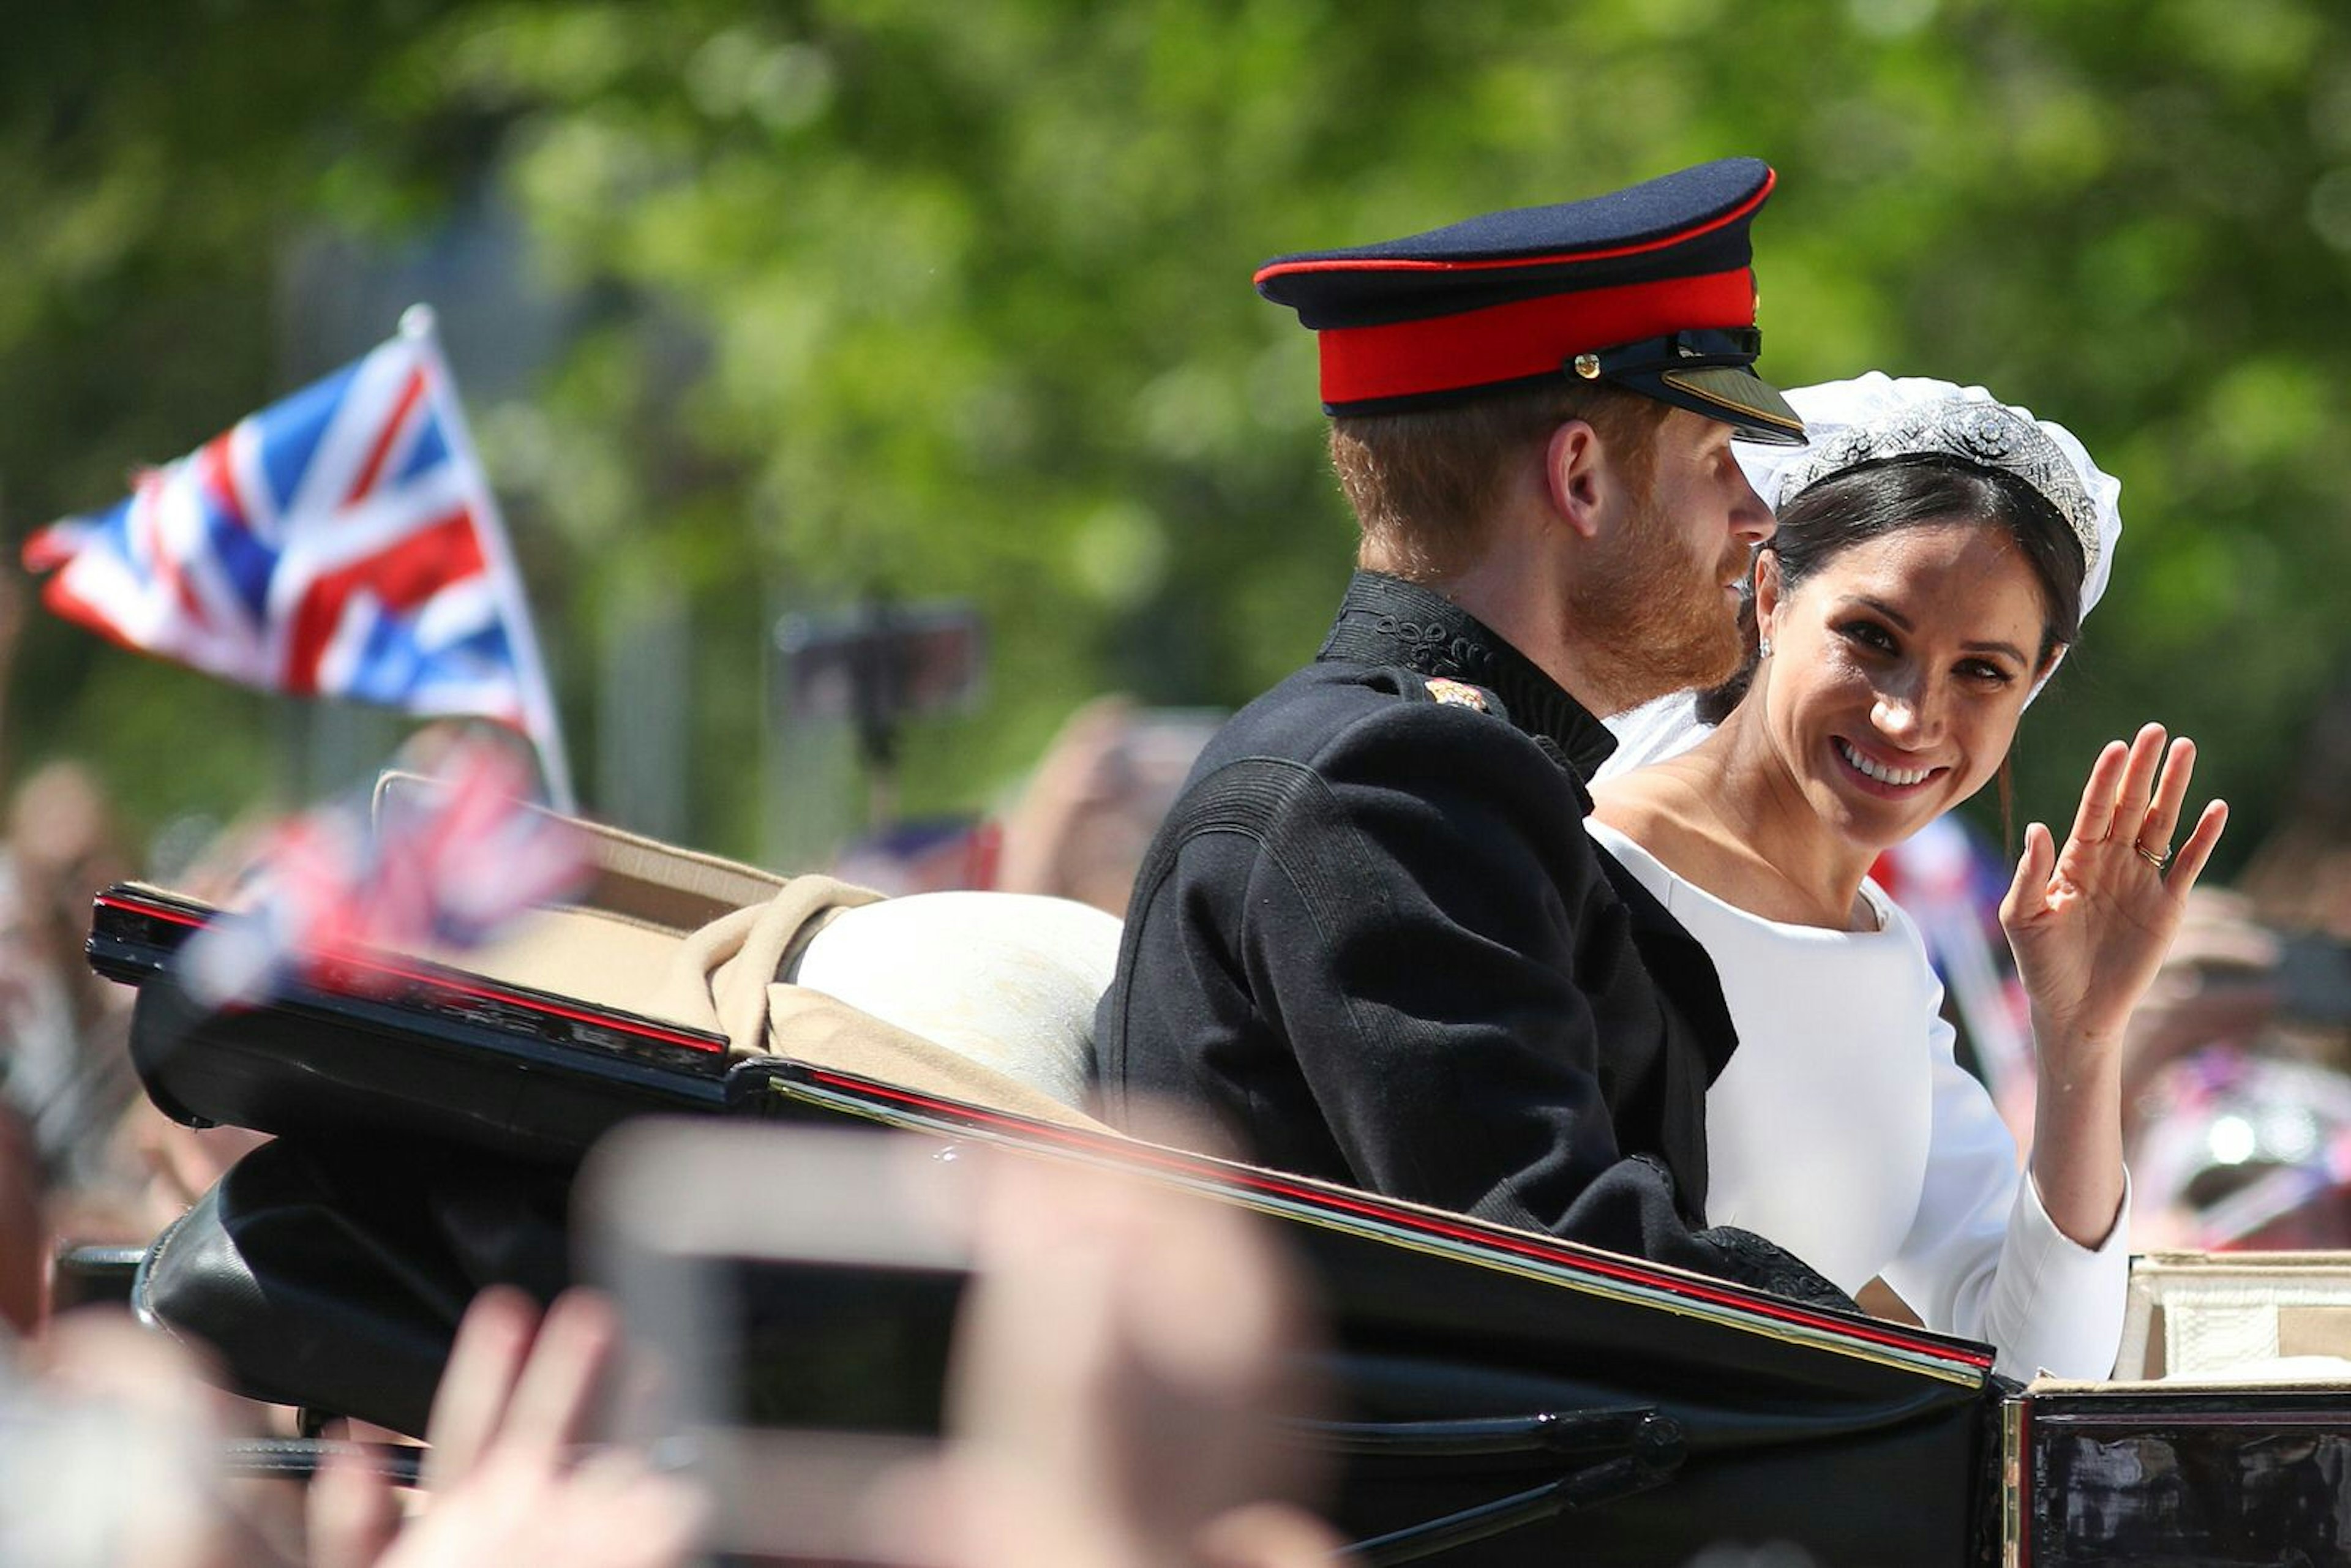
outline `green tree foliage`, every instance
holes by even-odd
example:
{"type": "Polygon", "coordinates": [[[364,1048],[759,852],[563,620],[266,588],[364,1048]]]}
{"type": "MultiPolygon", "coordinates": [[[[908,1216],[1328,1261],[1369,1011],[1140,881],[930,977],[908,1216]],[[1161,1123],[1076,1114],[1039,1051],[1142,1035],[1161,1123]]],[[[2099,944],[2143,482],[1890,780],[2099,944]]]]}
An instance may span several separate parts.
{"type": "MultiPolygon", "coordinates": [[[[1310,653],[1348,565],[1352,532],[1323,466],[1311,339],[1247,286],[1271,253],[1389,236],[1495,206],[1567,198],[1732,152],[1769,157],[1783,184],[1757,228],[1768,371],[1787,385],[1876,368],[1981,382],[2074,428],[2126,487],[2117,584],[2064,678],[2029,719],[2018,796],[2031,813],[2064,814],[2097,739],[2158,716],[2198,735],[2247,849],[2351,643],[2336,601],[2351,556],[2337,475],[2351,344],[2338,326],[2351,274],[2351,16],[2327,0],[1855,0],[1795,8],[1698,0],[1390,7],[1292,0],[809,0],[349,5],[314,14],[217,0],[101,24],[49,19],[0,57],[0,480],[11,529],[110,497],[124,463],[175,454],[275,391],[269,280],[289,238],[331,227],[383,246],[411,242],[484,189],[519,215],[542,285],[580,300],[574,346],[544,381],[475,412],[513,514],[576,729],[587,720],[596,627],[648,579],[683,585],[695,617],[695,837],[739,851],[755,843],[758,635],[772,608],[873,592],[975,597],[993,622],[992,695],[979,715],[924,728],[910,757],[910,805],[980,806],[1085,695],[1119,685],[1157,701],[1238,703],[1310,653]]],[[[12,695],[25,745],[98,750],[159,810],[175,789],[225,789],[260,711],[186,678],[44,628],[12,695]],[[162,715],[185,713],[180,771],[155,768],[162,715]]]]}

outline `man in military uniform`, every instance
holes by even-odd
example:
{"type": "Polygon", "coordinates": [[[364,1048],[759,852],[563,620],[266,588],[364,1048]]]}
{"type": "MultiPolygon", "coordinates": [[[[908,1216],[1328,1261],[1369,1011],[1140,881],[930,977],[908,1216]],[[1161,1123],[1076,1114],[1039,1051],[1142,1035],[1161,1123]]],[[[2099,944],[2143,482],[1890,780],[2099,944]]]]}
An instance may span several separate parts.
{"type": "Polygon", "coordinates": [[[1730,439],[1801,442],[1802,421],[1750,368],[1759,350],[1748,227],[1774,180],[1764,163],[1741,158],[1704,165],[1591,201],[1496,214],[1384,245],[1280,258],[1259,271],[1256,287],[1317,330],[1334,463],[1362,526],[1360,566],[1316,661],[1244,709],[1213,739],[1154,843],[1134,890],[1116,978],[1097,1016],[1097,1064],[1107,1113],[1154,1098],[1207,1112],[1268,1165],[1773,1288],[1809,1288],[1810,1273],[1758,1237],[1705,1228],[1704,1093],[1735,1043],[1711,966],[1692,937],[1585,836],[1585,778],[1614,744],[1596,716],[1731,674],[1739,653],[1737,587],[1774,523],[1732,459],[1730,439]]]}

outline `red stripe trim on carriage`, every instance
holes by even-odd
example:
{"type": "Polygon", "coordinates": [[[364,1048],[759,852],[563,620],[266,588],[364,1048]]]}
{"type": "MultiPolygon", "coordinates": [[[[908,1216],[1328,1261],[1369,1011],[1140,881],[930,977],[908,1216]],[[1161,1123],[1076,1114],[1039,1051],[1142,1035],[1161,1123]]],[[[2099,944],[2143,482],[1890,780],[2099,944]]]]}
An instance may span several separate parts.
{"type": "Polygon", "coordinates": [[[1372,327],[1328,329],[1319,332],[1322,401],[1333,406],[1479,386],[1557,372],[1573,354],[1692,329],[1737,329],[1754,324],[1755,291],[1751,270],[1741,267],[1724,272],[1555,294],[1465,312],[1372,327]]]}
{"type": "MultiPolygon", "coordinates": [[[[718,1035],[669,1029],[629,1015],[569,1006],[549,999],[546,993],[460,981],[447,975],[340,948],[326,955],[329,961],[404,980],[430,989],[478,999],[503,1002],[566,1019],[714,1054],[724,1054],[729,1043],[718,1035]]],[[[210,917],[100,893],[94,901],[100,905],[195,929],[204,926],[210,917]]]]}
{"type": "Polygon", "coordinates": [[[1666,248],[1720,229],[1755,213],[1776,186],[1776,171],[1768,171],[1761,187],[1746,201],[1716,217],[1665,235],[1613,247],[1537,255],[1444,261],[1409,258],[1311,258],[1268,263],[1254,275],[1253,283],[1261,284],[1270,278],[1302,273],[1328,271],[1453,271],[1491,269],[1608,259],[1666,248]]]}
{"type": "Polygon", "coordinates": [[[1861,1325],[1677,1276],[1656,1273],[1633,1263],[1469,1222],[1456,1224],[1377,1199],[1288,1181],[1267,1173],[1196,1161],[1171,1152],[951,1101],[797,1061],[811,1081],[846,1092],[899,1103],[958,1120],[1013,1130],[1025,1137],[1117,1155],[1122,1159],[1225,1182],[1402,1227],[1755,1314],[1774,1320],[1989,1372],[1994,1362],[1992,1354],[1934,1341],[1923,1341],[1876,1325],[1861,1325]]]}

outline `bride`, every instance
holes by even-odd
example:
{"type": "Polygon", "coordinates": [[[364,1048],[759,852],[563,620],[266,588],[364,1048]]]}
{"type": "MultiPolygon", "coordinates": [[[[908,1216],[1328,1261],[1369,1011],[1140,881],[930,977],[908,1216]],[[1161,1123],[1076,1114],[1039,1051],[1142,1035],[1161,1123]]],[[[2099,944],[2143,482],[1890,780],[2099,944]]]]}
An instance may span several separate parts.
{"type": "Polygon", "coordinates": [[[1876,857],[2001,775],[2020,717],[2074,641],[2112,565],[2118,490],[2068,433],[1972,388],[1874,374],[1789,393],[1813,434],[1805,448],[1741,450],[1741,461],[1780,522],[1754,566],[1755,657],[1740,683],[1704,699],[1668,699],[1620,721],[1627,744],[1596,789],[1592,832],[1710,952],[1739,1030],[1740,1047],[1708,1094],[1710,1223],[1743,1226],[1789,1248],[1850,1292],[1879,1276],[1932,1327],[1992,1342],[2003,1374],[2103,1377],[2119,1344],[2127,1262],[2128,1185],[2121,1156],[2118,1056],[2126,1022],[2172,941],[2189,890],[2220,835],[2226,807],[2211,802],[2173,854],[2195,749],[2153,725],[2100,752],[2064,844],[2033,822],[2001,914],[2030,1002],[2038,1079],[2034,1146],[2025,1172],[1987,1093],[1959,1067],[1919,932],[1866,874],[1876,857]]]}

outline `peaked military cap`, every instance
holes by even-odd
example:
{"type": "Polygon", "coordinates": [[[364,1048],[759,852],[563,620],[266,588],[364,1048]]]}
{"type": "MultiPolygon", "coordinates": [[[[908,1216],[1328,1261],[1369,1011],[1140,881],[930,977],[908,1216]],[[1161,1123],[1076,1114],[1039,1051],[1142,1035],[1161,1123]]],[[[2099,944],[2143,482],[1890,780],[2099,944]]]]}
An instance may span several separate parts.
{"type": "Polygon", "coordinates": [[[1760,350],[1749,226],[1776,182],[1761,160],[1740,158],[1709,162],[1588,200],[1490,214],[1392,242],[1274,258],[1256,273],[1256,287],[1319,333],[1323,404],[1331,414],[1378,413],[1439,405],[1563,376],[1614,383],[1731,424],[1744,439],[1780,444],[1802,444],[1804,425],[1782,396],[1751,370],[1760,350]]]}

